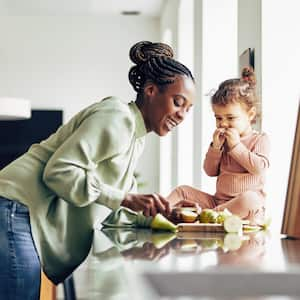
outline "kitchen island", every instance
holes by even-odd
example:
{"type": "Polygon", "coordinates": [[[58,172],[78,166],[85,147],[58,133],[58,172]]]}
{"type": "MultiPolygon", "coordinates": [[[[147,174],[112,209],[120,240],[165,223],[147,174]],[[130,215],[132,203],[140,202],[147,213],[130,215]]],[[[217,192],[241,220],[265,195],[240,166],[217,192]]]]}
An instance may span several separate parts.
{"type": "Polygon", "coordinates": [[[95,232],[93,245],[89,255],[82,265],[77,268],[73,274],[77,299],[115,299],[119,300],[176,299],[248,299],[289,300],[300,299],[300,240],[288,239],[283,236],[273,236],[267,231],[250,232],[242,235],[218,233],[184,232],[180,233],[156,232],[149,230],[109,229],[102,229],[95,232]]]}

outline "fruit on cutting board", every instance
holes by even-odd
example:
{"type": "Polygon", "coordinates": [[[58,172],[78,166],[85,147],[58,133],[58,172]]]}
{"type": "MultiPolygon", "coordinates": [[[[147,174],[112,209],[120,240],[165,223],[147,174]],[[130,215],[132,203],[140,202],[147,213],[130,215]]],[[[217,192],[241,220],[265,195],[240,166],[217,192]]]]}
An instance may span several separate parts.
{"type": "Polygon", "coordinates": [[[215,211],[211,209],[203,209],[200,214],[199,217],[199,221],[202,223],[216,223],[218,215],[219,214],[215,211]]]}
{"type": "Polygon", "coordinates": [[[218,215],[216,221],[219,224],[223,224],[226,218],[227,217],[232,215],[232,214],[229,210],[225,208],[223,211],[218,212],[218,215]]]}
{"type": "Polygon", "coordinates": [[[196,221],[198,217],[198,214],[195,212],[188,210],[182,210],[180,213],[180,217],[182,221],[188,223],[192,223],[196,221]]]}
{"type": "Polygon", "coordinates": [[[226,232],[231,233],[238,233],[242,232],[243,225],[242,221],[239,217],[235,215],[231,215],[231,216],[226,217],[224,221],[224,228],[226,232]]]}
{"type": "Polygon", "coordinates": [[[176,231],[178,227],[171,222],[165,217],[161,214],[159,213],[157,214],[156,214],[151,223],[150,226],[153,229],[161,230],[176,231]]]}

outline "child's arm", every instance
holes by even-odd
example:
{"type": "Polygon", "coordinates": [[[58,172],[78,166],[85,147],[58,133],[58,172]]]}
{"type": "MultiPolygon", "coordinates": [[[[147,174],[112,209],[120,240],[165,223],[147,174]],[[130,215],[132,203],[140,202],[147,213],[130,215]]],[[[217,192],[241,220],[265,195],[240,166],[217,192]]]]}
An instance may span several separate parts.
{"type": "Polygon", "coordinates": [[[268,159],[270,144],[268,136],[266,134],[262,134],[255,145],[252,151],[247,148],[243,143],[239,143],[231,149],[228,153],[231,157],[235,160],[251,174],[259,174],[265,170],[269,167],[269,159],[268,159]]]}
{"type": "Polygon", "coordinates": [[[221,156],[222,156],[223,148],[219,149],[214,148],[212,144],[211,144],[206,154],[206,155],[203,166],[204,170],[208,176],[217,176],[219,175],[219,171],[221,156]]]}

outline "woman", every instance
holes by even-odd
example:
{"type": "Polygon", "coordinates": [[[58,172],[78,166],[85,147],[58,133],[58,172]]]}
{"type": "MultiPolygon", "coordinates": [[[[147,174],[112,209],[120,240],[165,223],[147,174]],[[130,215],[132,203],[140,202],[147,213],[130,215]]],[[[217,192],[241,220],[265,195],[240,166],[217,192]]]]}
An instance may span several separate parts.
{"type": "Polygon", "coordinates": [[[46,140],[34,145],[22,156],[0,171],[0,216],[1,244],[0,257],[1,269],[0,278],[1,282],[0,296],[10,295],[12,299],[39,299],[40,267],[54,283],[62,282],[87,255],[91,245],[94,225],[104,206],[115,209],[121,205],[137,211],[142,211],[147,216],[158,213],[169,214],[170,210],[168,202],[159,194],[141,195],[135,193],[136,184],[133,176],[137,160],[143,150],[145,135],[152,131],[162,137],[183,121],[187,112],[193,104],[195,93],[194,79],[190,71],[185,66],[173,59],[173,51],[168,45],[160,43],[140,42],[131,47],[130,57],[135,65],[129,70],[129,81],[137,93],[136,101],[126,104],[116,97],[105,98],[81,111],[46,140]]]}

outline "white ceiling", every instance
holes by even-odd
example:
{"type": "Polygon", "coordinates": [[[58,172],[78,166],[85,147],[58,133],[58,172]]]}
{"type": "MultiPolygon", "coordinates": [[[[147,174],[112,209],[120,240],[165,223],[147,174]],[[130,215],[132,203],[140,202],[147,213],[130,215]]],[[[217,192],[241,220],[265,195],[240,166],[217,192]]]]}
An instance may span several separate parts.
{"type": "Polygon", "coordinates": [[[163,4],[166,0],[0,0],[0,15],[5,16],[16,16],[14,15],[23,16],[61,16],[68,15],[72,16],[79,15],[119,15],[123,11],[140,11],[142,16],[155,17],[159,17],[162,10],[163,4]]]}

